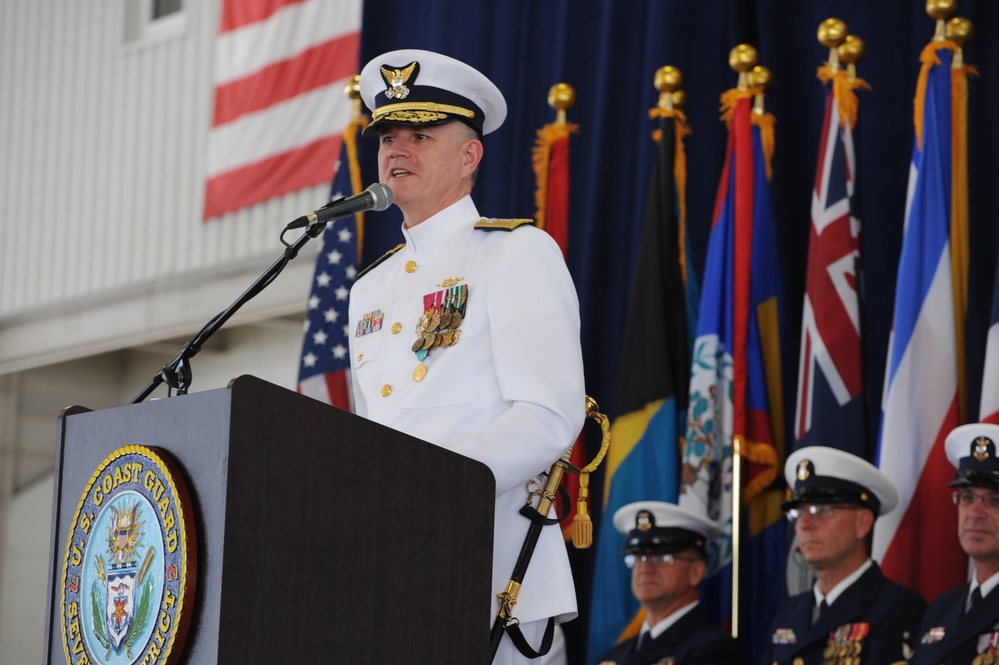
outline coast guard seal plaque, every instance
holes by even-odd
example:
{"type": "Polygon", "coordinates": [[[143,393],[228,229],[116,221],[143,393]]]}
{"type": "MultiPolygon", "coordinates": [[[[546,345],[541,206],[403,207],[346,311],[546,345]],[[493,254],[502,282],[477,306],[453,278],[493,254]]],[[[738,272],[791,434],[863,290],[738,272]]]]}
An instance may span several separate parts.
{"type": "Polygon", "coordinates": [[[140,665],[175,662],[182,651],[193,605],[197,552],[190,498],[182,479],[171,461],[155,449],[129,444],[112,452],[97,468],[84,491],[71,524],[65,552],[62,582],[61,623],[66,662],[72,665],[140,665]]]}

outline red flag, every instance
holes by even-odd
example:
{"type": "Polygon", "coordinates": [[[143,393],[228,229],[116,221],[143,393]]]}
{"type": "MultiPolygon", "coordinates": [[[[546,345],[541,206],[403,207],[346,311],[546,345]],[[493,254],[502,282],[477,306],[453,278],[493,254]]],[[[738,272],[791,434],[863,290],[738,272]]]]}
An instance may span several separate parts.
{"type": "MultiPolygon", "coordinates": [[[[564,258],[568,257],[569,193],[570,174],[569,161],[569,135],[578,131],[578,125],[562,122],[557,122],[546,125],[538,130],[533,153],[533,159],[536,178],[536,222],[538,227],[548,232],[561,248],[564,258]]],[[[563,484],[573,501],[568,514],[561,524],[564,538],[568,540],[571,536],[572,523],[576,516],[580,485],[578,475],[568,473],[563,479],[563,484]]],[[[584,467],[588,462],[584,438],[582,434],[573,448],[570,462],[578,468],[584,467]]]]}

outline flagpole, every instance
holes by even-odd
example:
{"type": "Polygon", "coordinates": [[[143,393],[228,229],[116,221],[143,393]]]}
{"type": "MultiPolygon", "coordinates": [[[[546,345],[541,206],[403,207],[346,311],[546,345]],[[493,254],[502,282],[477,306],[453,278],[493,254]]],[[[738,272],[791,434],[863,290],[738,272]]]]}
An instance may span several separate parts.
{"type": "MultiPolygon", "coordinates": [[[[741,620],[740,613],[740,585],[742,521],[741,517],[742,499],[742,462],[744,437],[740,434],[733,434],[731,447],[733,455],[732,528],[732,582],[731,633],[734,638],[739,638],[741,620]]],[[[739,74],[737,89],[743,91],[749,90],[748,73],[758,64],[757,50],[748,44],[739,44],[729,52],[729,66],[739,74]]]]}

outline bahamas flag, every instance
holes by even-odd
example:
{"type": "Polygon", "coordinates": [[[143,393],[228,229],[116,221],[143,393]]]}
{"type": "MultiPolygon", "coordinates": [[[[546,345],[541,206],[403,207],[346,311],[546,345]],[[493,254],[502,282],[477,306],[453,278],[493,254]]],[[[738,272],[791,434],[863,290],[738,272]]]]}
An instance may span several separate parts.
{"type": "Polygon", "coordinates": [[[660,118],[657,149],[625,330],[610,448],[605,462],[607,470],[603,515],[598,529],[587,659],[593,662],[623,636],[631,635],[640,625],[639,607],[630,590],[630,573],[619,554],[625,538],[614,529],[612,518],[618,507],[639,500],[677,501],[679,442],[684,433],[690,345],[687,322],[687,289],[695,289],[696,281],[686,261],[687,249],[682,217],[677,217],[683,193],[676,190],[686,174],[681,138],[687,130],[682,112],[654,109],[651,114],[660,118]]]}
{"type": "Polygon", "coordinates": [[[928,601],[966,580],[966,558],[955,537],[957,513],[948,499],[953,468],[946,460],[944,444],[948,432],[965,421],[963,326],[966,306],[967,262],[967,220],[966,91],[968,68],[954,62],[961,49],[952,41],[933,41],[923,50],[915,103],[915,140],[910,168],[906,214],[895,294],[895,305],[888,353],[877,464],[899,489],[899,506],[878,520],[874,533],[873,555],[889,578],[919,591],[928,601]]]}
{"type": "Polygon", "coordinates": [[[726,160],[720,180],[707,256],[691,370],[687,438],[684,450],[680,504],[715,519],[727,532],[709,547],[709,578],[702,588],[702,601],[718,624],[732,626],[747,643],[750,663],[758,660],[779,601],[783,574],[785,521],[779,507],[784,490],[771,487],[783,466],[783,418],[780,374],[781,302],[775,232],[768,191],[769,162],[773,144],[773,116],[752,113],[752,91],[732,90],[722,96],[724,115],[730,129],[726,160]],[[741,454],[741,482],[737,488],[733,451],[741,454]],[[741,558],[737,571],[733,555],[733,538],[739,538],[741,558]],[[742,508],[737,516],[733,511],[734,491],[740,491],[742,508]],[[733,612],[733,590],[739,591],[739,612],[733,612]]]}

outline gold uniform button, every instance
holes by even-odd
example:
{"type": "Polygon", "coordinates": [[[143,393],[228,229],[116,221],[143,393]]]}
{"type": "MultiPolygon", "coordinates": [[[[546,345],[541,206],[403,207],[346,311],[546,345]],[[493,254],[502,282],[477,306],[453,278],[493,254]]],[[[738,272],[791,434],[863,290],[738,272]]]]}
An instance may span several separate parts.
{"type": "Polygon", "coordinates": [[[380,392],[383,397],[386,397],[392,394],[392,386],[388,384],[384,384],[386,385],[383,385],[380,392]]]}
{"type": "Polygon", "coordinates": [[[357,362],[359,362],[362,360],[363,356],[363,354],[358,354],[357,358],[357,362]]]}
{"type": "Polygon", "coordinates": [[[402,323],[396,322],[392,324],[391,329],[392,334],[397,334],[401,331],[402,327],[402,323]]]}
{"type": "Polygon", "coordinates": [[[416,271],[417,265],[415,261],[410,260],[404,265],[406,273],[412,273],[416,271]]]}

